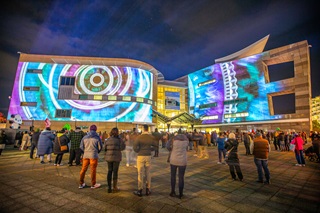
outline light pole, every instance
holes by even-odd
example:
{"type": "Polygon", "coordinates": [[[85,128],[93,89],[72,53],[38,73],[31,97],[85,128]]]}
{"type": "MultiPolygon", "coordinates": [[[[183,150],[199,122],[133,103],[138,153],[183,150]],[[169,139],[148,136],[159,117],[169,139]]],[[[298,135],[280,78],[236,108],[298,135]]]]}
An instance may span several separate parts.
{"type": "Polygon", "coordinates": [[[77,118],[73,117],[74,123],[74,127],[75,125],[74,130],[75,130],[77,126],[77,122],[76,124],[77,118]]]}
{"type": "Polygon", "coordinates": [[[32,124],[30,128],[30,131],[33,131],[34,127],[34,118],[32,117],[28,118],[32,120],[32,124]]]}

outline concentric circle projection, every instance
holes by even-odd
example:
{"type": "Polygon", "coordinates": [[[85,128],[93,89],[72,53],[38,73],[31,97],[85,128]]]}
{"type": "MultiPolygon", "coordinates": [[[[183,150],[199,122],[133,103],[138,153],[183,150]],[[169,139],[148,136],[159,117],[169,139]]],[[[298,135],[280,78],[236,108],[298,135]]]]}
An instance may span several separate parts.
{"type": "Polygon", "coordinates": [[[93,86],[98,87],[102,85],[105,81],[105,79],[103,75],[99,73],[95,73],[97,74],[93,74],[90,78],[90,82],[93,86]]]}

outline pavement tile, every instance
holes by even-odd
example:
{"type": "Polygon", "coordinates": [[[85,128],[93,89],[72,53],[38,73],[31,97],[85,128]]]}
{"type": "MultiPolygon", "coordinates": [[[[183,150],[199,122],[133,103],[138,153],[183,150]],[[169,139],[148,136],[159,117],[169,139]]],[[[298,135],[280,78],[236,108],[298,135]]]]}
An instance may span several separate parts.
{"type": "MultiPolygon", "coordinates": [[[[188,152],[188,164],[185,177],[184,197],[180,199],[170,197],[170,165],[166,161],[168,153],[166,149],[160,149],[160,157],[152,159],[152,192],[151,196],[136,197],[132,192],[137,188],[137,170],[133,167],[125,167],[125,154],[123,154],[123,160],[120,165],[118,185],[122,190],[118,193],[108,193],[106,188],[107,164],[102,158],[104,153],[101,153],[97,173],[97,182],[102,184],[101,188],[93,190],[89,187],[78,189],[80,167],[73,167],[63,166],[58,168],[48,163],[41,165],[38,160],[30,160],[27,152],[20,152],[10,148],[5,150],[0,160],[1,175],[0,180],[3,184],[0,187],[0,212],[20,212],[24,211],[31,212],[74,212],[79,213],[86,212],[162,212],[166,213],[177,212],[284,212],[319,212],[319,191],[318,186],[320,173],[319,164],[308,162],[306,167],[294,167],[295,159],[292,153],[284,152],[270,152],[269,169],[271,173],[272,185],[256,184],[257,173],[252,156],[245,156],[244,146],[239,145],[239,154],[244,181],[231,181],[228,165],[217,165],[217,147],[207,147],[210,157],[207,161],[193,156],[194,152],[188,152]]],[[[86,172],[85,182],[90,186],[90,171],[86,172]]],[[[66,154],[63,159],[65,166],[67,164],[68,154],[66,154]]]]}

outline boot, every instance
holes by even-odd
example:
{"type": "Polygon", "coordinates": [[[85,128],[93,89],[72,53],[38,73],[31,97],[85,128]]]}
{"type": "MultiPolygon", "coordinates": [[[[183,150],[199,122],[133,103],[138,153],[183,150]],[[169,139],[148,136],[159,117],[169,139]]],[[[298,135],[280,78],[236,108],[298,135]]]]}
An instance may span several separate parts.
{"type": "Polygon", "coordinates": [[[121,189],[117,187],[117,180],[113,180],[113,192],[115,192],[115,193],[119,191],[121,189]]]}
{"type": "Polygon", "coordinates": [[[151,193],[150,189],[148,188],[146,188],[146,194],[148,197],[151,193]]]}
{"type": "Polygon", "coordinates": [[[142,189],[140,190],[134,191],[133,194],[138,196],[141,197],[142,197],[142,189]]]}

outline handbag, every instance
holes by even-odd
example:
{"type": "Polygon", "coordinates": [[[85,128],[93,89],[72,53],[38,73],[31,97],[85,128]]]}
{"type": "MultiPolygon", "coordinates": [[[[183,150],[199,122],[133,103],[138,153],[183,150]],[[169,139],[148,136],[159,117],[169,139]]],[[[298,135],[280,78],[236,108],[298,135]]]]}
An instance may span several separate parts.
{"type": "Polygon", "coordinates": [[[292,152],[293,151],[295,150],[295,146],[297,145],[293,144],[290,144],[289,148],[292,152]]]}
{"type": "Polygon", "coordinates": [[[58,136],[58,141],[60,148],[61,152],[62,150],[63,152],[68,150],[68,146],[66,145],[61,145],[60,143],[60,139],[58,136]]]}

